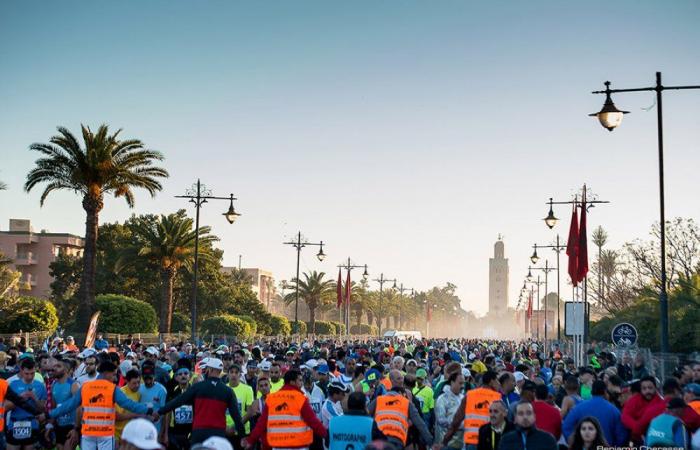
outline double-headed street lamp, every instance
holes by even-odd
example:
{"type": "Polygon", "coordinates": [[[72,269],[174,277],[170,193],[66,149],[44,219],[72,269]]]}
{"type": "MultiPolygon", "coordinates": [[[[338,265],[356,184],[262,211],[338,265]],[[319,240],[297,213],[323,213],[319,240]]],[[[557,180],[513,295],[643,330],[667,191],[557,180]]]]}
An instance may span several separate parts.
{"type": "Polygon", "coordinates": [[[397,288],[397,279],[385,279],[383,273],[381,273],[379,278],[373,280],[380,284],[379,310],[379,334],[381,338],[383,315],[383,287],[384,283],[389,282],[393,282],[392,290],[397,288]]]}
{"type": "Polygon", "coordinates": [[[323,261],[326,256],[323,250],[323,240],[318,243],[313,243],[306,241],[302,241],[302,236],[299,230],[296,241],[283,242],[284,245],[291,245],[297,249],[296,274],[295,299],[294,333],[297,334],[299,329],[298,324],[298,307],[299,295],[300,257],[301,249],[307,246],[319,246],[319,251],[316,255],[319,261],[323,261]]]}
{"type": "MultiPolygon", "coordinates": [[[[340,269],[344,268],[348,273],[352,271],[352,269],[359,268],[365,268],[362,276],[363,280],[367,280],[369,274],[367,265],[353,265],[350,258],[348,256],[347,264],[343,264],[338,266],[340,269]]],[[[350,299],[351,287],[347,287],[348,297],[346,300],[344,308],[345,312],[345,321],[346,333],[350,333],[350,299]]]]}
{"type": "MultiPolygon", "coordinates": [[[[556,252],[557,256],[557,263],[556,267],[557,277],[557,340],[561,342],[561,325],[560,320],[561,316],[560,311],[561,300],[560,293],[560,252],[566,249],[566,244],[562,245],[560,243],[560,238],[558,233],[556,236],[556,245],[539,245],[535,243],[533,246],[533,253],[530,258],[530,259],[533,264],[537,264],[540,258],[537,253],[537,248],[549,248],[556,252]]],[[[545,304],[545,309],[548,307],[545,304]]],[[[546,296],[545,298],[545,302],[546,304],[546,296]]]]}
{"type": "Polygon", "coordinates": [[[185,195],[175,196],[177,198],[185,198],[195,205],[196,212],[195,227],[195,246],[191,305],[191,328],[193,340],[196,340],[197,300],[198,278],[199,222],[201,206],[211,200],[230,200],[230,205],[228,210],[222,214],[231,225],[241,215],[234,210],[233,201],[238,199],[232,193],[227,197],[220,197],[212,196],[210,191],[198,179],[196,184],[191,188],[186,191],[185,195]]]}
{"type": "Polygon", "coordinates": [[[667,288],[666,257],[665,205],[664,180],[663,131],[662,91],[667,90],[679,90],[700,89],[699,85],[681,86],[663,86],[661,72],[656,72],[656,85],[651,87],[624,89],[610,89],[610,81],[604,82],[606,89],[602,91],[593,91],[592,94],[605,94],[606,98],[603,108],[599,112],[588,115],[597,117],[603,127],[611,131],[620,125],[623,117],[628,111],[618,110],[611,98],[611,93],[652,91],[656,91],[657,125],[658,155],[659,165],[660,219],[661,286],[659,298],[661,318],[661,351],[666,354],[669,350],[669,328],[667,288]]]}

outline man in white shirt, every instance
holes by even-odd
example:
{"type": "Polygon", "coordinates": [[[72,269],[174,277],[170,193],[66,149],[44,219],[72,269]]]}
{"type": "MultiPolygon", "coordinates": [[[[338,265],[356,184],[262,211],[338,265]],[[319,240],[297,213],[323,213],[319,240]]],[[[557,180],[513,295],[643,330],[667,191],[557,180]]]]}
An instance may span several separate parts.
{"type": "Polygon", "coordinates": [[[321,410],[321,414],[322,422],[327,429],[332,418],[343,414],[343,409],[341,403],[349,391],[349,389],[346,385],[339,381],[335,381],[329,384],[328,389],[329,396],[324,403],[321,410]]]}

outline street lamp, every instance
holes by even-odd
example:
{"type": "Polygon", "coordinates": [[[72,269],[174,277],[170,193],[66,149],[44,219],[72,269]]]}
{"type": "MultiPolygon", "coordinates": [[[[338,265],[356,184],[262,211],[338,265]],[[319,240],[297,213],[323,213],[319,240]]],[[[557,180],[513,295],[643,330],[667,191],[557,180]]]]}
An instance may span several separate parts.
{"type": "Polygon", "coordinates": [[[610,81],[605,82],[606,89],[602,91],[594,91],[593,94],[606,94],[606,100],[602,110],[592,115],[597,116],[601,124],[610,131],[620,125],[623,116],[626,112],[617,110],[611,100],[611,93],[630,92],[656,91],[657,122],[658,157],[659,163],[660,223],[661,282],[661,288],[659,297],[661,318],[661,351],[666,354],[669,350],[669,329],[667,283],[666,262],[665,202],[664,183],[663,129],[662,92],[666,90],[677,90],[700,89],[700,85],[682,86],[663,86],[661,72],[656,72],[656,85],[651,87],[624,89],[610,89],[610,81]],[[615,110],[606,111],[609,102],[615,110]]]}
{"type": "Polygon", "coordinates": [[[557,274],[557,337],[558,341],[561,341],[561,325],[560,321],[561,317],[560,304],[561,306],[560,287],[560,255],[561,251],[566,249],[567,245],[566,244],[560,245],[560,238],[558,233],[556,239],[556,245],[542,245],[534,244],[535,252],[537,248],[550,248],[557,253],[557,264],[556,268],[557,274]]]}
{"type": "MultiPolygon", "coordinates": [[[[403,292],[409,290],[409,288],[404,288],[403,283],[403,281],[400,286],[400,288],[398,288],[399,294],[399,327],[402,327],[402,313],[403,307],[402,303],[403,297],[403,292]]],[[[413,292],[413,290],[411,287],[411,292],[413,292]]]]}
{"type": "Polygon", "coordinates": [[[295,305],[294,328],[294,334],[298,333],[298,305],[299,295],[300,257],[301,249],[307,246],[319,246],[319,251],[316,255],[319,261],[323,261],[326,255],[323,251],[323,240],[318,243],[313,243],[305,241],[302,241],[302,237],[301,232],[298,232],[296,241],[284,242],[283,245],[291,245],[297,249],[296,275],[295,292],[295,305]]]}
{"type": "Polygon", "coordinates": [[[537,244],[534,244],[533,248],[534,248],[533,254],[530,257],[530,259],[533,264],[537,264],[539,257],[537,253],[537,244]]]}
{"type": "MultiPolygon", "coordinates": [[[[535,267],[531,269],[543,271],[545,274],[545,279],[544,284],[545,288],[544,305],[545,310],[544,319],[544,338],[546,343],[548,336],[547,317],[548,303],[547,299],[548,291],[548,273],[555,269],[548,266],[548,260],[545,260],[545,267],[535,267]]],[[[538,311],[539,309],[539,283],[538,285],[538,311]]],[[[538,319],[538,326],[539,324],[539,317],[538,319]]],[[[539,282],[539,276],[537,281],[539,282]]]]}
{"type": "Polygon", "coordinates": [[[196,184],[186,191],[185,195],[175,196],[175,198],[185,198],[195,205],[196,212],[195,227],[195,244],[192,287],[191,310],[191,329],[193,339],[196,343],[197,298],[198,290],[199,230],[199,226],[200,210],[201,206],[209,200],[230,200],[230,206],[228,211],[223,214],[231,225],[240,214],[233,209],[233,200],[237,200],[232,193],[229,197],[220,197],[212,196],[210,191],[198,179],[196,184]]]}
{"type": "Polygon", "coordinates": [[[382,325],[383,315],[383,287],[384,283],[388,282],[393,281],[394,285],[393,287],[396,288],[396,279],[385,279],[383,273],[380,273],[380,278],[373,280],[379,283],[380,285],[379,311],[379,334],[381,338],[382,325]]]}
{"type": "Polygon", "coordinates": [[[553,208],[553,200],[551,197],[549,203],[550,207],[550,208],[547,216],[543,219],[546,225],[551,229],[555,226],[558,220],[558,218],[554,215],[553,208]]]}
{"type": "MultiPolygon", "coordinates": [[[[338,268],[345,268],[350,273],[352,269],[359,268],[364,268],[363,276],[363,280],[366,280],[369,275],[367,265],[353,265],[349,257],[346,265],[339,265],[338,268]]],[[[349,335],[350,325],[350,299],[348,298],[344,307],[345,313],[345,325],[347,334],[349,335]]],[[[342,310],[340,310],[341,318],[342,319],[342,310]]],[[[348,289],[352,289],[349,286],[348,289]]]]}

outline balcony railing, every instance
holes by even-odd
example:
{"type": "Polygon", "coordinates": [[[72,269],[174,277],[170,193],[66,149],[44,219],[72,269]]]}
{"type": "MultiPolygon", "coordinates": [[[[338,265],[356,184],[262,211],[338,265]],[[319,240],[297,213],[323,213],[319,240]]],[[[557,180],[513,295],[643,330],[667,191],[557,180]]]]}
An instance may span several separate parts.
{"type": "Polygon", "coordinates": [[[23,253],[18,253],[16,257],[13,262],[16,265],[32,265],[37,264],[37,260],[35,256],[32,252],[21,252],[23,253]]]}

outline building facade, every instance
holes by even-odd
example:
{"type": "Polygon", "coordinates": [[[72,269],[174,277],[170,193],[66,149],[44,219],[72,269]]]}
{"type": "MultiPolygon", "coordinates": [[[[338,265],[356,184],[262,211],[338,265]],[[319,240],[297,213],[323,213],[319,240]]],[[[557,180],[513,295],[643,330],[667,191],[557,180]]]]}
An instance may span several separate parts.
{"type": "MultiPolygon", "coordinates": [[[[258,268],[241,268],[240,270],[244,273],[251,279],[253,292],[255,292],[259,300],[266,308],[269,311],[274,310],[272,303],[274,302],[276,294],[275,280],[272,273],[266,270],[258,268]]],[[[235,269],[232,267],[222,267],[222,271],[225,273],[230,273],[235,269]]]]}
{"type": "Polygon", "coordinates": [[[9,231],[0,231],[0,252],[13,261],[10,267],[22,274],[19,284],[21,294],[47,298],[50,294],[50,285],[54,278],[49,275],[50,271],[49,265],[61,254],[81,256],[85,242],[82,237],[66,233],[51,233],[44,230],[38,233],[34,232],[30,220],[20,219],[9,219],[9,231]]]}
{"type": "Polygon", "coordinates": [[[494,247],[494,257],[489,259],[489,315],[501,315],[506,313],[508,305],[508,287],[509,273],[508,260],[504,256],[504,244],[500,236],[494,247]]]}

